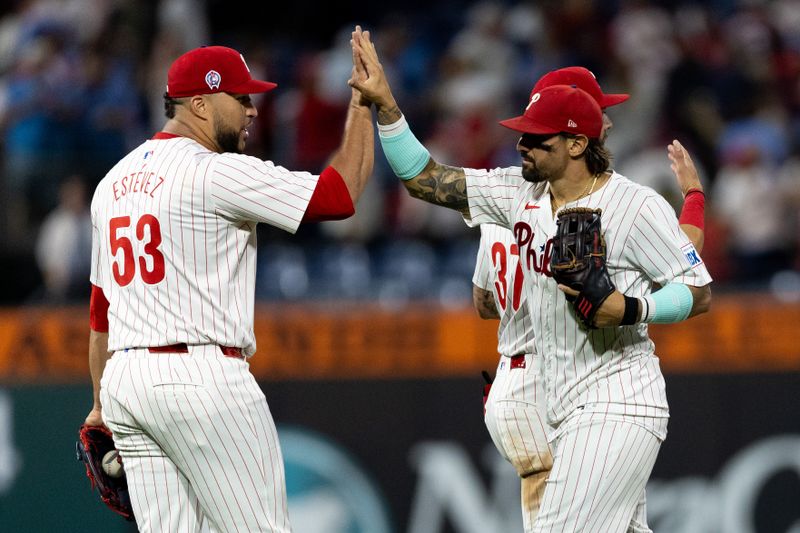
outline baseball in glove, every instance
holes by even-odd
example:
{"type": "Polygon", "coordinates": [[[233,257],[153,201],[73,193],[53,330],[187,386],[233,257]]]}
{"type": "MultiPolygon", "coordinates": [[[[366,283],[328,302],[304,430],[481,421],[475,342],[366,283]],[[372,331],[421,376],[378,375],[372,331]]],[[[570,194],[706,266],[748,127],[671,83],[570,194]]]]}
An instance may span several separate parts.
{"type": "Polygon", "coordinates": [[[79,430],[76,446],[77,459],[85,464],[87,477],[90,479],[92,488],[97,488],[102,500],[109,508],[129,521],[133,521],[134,517],[129,496],[126,478],[124,471],[120,477],[110,477],[104,469],[102,463],[104,456],[115,448],[111,432],[103,426],[92,426],[82,425],[79,430]]]}
{"type": "Polygon", "coordinates": [[[601,304],[616,290],[606,269],[606,251],[605,242],[601,232],[601,209],[596,209],[576,207],[562,210],[558,214],[556,234],[553,239],[553,246],[550,261],[550,270],[554,278],[558,283],[569,287],[579,292],[577,297],[567,296],[581,322],[588,328],[594,328],[594,318],[601,304]]]}

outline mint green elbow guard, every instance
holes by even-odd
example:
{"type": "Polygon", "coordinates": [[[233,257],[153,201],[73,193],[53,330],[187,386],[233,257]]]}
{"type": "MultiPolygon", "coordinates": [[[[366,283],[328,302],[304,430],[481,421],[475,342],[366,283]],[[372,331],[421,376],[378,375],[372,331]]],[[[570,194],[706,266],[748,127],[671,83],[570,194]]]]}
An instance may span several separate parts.
{"type": "Polygon", "coordinates": [[[673,323],[685,320],[691,312],[693,305],[693,296],[689,287],[684,284],[676,283],[669,283],[659,290],[644,298],[648,307],[649,305],[649,311],[643,321],[655,323],[673,323]]]}
{"type": "Polygon", "coordinates": [[[403,180],[409,180],[420,174],[426,167],[430,159],[430,153],[411,132],[410,128],[406,127],[401,133],[390,137],[384,137],[382,133],[378,135],[385,155],[389,164],[396,175],[403,180]]]}

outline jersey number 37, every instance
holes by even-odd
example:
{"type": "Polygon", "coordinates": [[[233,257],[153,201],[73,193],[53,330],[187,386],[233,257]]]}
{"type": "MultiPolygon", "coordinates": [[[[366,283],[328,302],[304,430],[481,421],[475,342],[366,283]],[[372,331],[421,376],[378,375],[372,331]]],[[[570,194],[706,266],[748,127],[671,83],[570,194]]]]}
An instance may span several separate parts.
{"type": "Polygon", "coordinates": [[[120,286],[126,286],[133,280],[136,274],[138,261],[138,270],[143,281],[147,284],[157,284],[165,278],[165,259],[159,248],[162,240],[160,224],[157,218],[150,214],[143,214],[135,224],[135,239],[143,243],[143,254],[135,258],[133,243],[130,237],[126,236],[131,225],[131,216],[113,217],[109,223],[110,252],[115,258],[112,268],[113,277],[120,286]],[[118,250],[122,250],[122,261],[117,261],[118,250]]]}
{"type": "MultiPolygon", "coordinates": [[[[509,258],[508,255],[519,256],[519,249],[517,244],[511,244],[508,252],[505,244],[501,242],[495,242],[491,249],[493,263],[495,267],[496,275],[495,287],[498,298],[497,302],[504,311],[507,307],[508,291],[509,258]]],[[[513,277],[513,295],[511,303],[514,311],[519,310],[524,277],[521,264],[517,258],[515,273],[513,277]]]]}

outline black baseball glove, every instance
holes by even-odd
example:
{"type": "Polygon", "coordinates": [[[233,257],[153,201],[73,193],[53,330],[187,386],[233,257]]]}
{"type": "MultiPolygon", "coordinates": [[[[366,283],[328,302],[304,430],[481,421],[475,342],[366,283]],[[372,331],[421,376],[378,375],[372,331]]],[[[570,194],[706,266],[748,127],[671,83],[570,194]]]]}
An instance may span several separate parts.
{"type": "Polygon", "coordinates": [[[133,521],[134,517],[129,496],[126,478],[123,470],[121,477],[111,477],[103,470],[102,461],[106,453],[115,449],[111,432],[103,426],[92,426],[82,425],[79,430],[76,446],[77,459],[83,462],[86,468],[86,473],[91,482],[92,489],[97,488],[102,500],[109,508],[129,521],[133,521]]]}
{"type": "Polygon", "coordinates": [[[564,209],[558,214],[556,234],[553,239],[553,246],[550,261],[550,271],[556,281],[579,292],[577,297],[567,296],[581,322],[588,328],[594,328],[594,318],[601,304],[616,290],[606,269],[606,253],[605,242],[601,232],[601,209],[577,208],[564,209]]]}

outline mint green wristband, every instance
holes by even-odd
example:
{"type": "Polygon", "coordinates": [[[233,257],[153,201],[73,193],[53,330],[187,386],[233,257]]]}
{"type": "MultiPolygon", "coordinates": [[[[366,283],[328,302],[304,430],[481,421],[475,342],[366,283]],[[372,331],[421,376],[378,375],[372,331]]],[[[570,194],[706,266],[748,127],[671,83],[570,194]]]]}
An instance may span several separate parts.
{"type": "Polygon", "coordinates": [[[400,133],[385,137],[383,132],[379,132],[379,138],[385,155],[389,164],[396,175],[403,180],[409,180],[420,174],[427,165],[430,159],[430,153],[417,139],[406,124],[400,133]]]}
{"type": "Polygon", "coordinates": [[[678,283],[669,283],[659,290],[644,298],[649,309],[642,321],[657,323],[673,323],[685,320],[690,314],[693,304],[693,296],[688,286],[678,283]]]}

